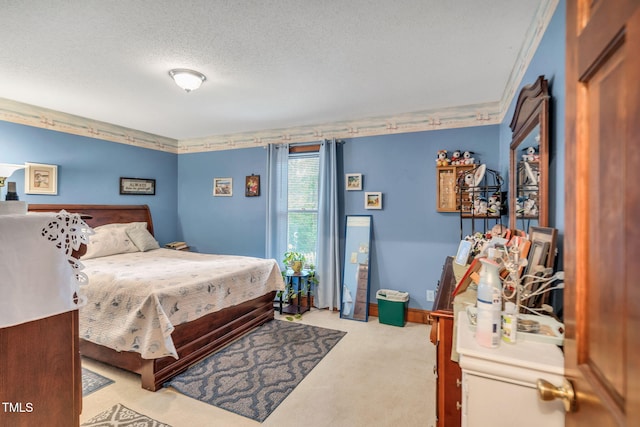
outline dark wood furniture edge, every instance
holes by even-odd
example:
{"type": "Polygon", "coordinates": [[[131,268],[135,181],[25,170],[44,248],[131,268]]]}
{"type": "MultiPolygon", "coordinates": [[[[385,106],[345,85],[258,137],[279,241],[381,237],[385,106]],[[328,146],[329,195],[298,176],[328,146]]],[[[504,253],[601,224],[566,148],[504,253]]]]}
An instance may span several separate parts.
{"type": "Polygon", "coordinates": [[[172,357],[166,357],[158,359],[143,359],[138,352],[121,352],[84,340],[80,341],[80,351],[82,355],[137,374],[141,375],[142,387],[151,391],[156,391],[161,388],[163,384],[178,374],[185,371],[190,366],[223,347],[258,326],[274,319],[273,301],[275,297],[275,291],[239,305],[227,308],[176,327],[172,335],[179,356],[177,360],[172,357]],[[199,337],[192,338],[198,331],[203,331],[199,337]]]}
{"type": "Polygon", "coordinates": [[[515,140],[521,138],[523,134],[527,133],[534,127],[541,104],[548,102],[549,98],[548,82],[541,74],[534,83],[524,86],[519,93],[510,127],[512,131],[513,135],[512,139],[515,140]]]}
{"type": "Polygon", "coordinates": [[[455,427],[461,425],[460,405],[462,401],[462,391],[460,386],[462,375],[461,369],[458,363],[454,362],[451,358],[453,343],[454,315],[453,306],[453,292],[457,283],[453,269],[453,257],[449,256],[445,259],[433,309],[429,316],[431,320],[430,340],[436,347],[436,365],[433,370],[436,375],[436,402],[437,426],[455,427]]]}
{"type": "Polygon", "coordinates": [[[92,217],[84,220],[89,226],[94,227],[110,223],[147,222],[147,228],[151,234],[154,234],[153,222],[151,215],[149,205],[109,205],[87,204],[28,204],[28,212],[56,212],[64,210],[70,213],[77,213],[89,215],[92,217]]]}
{"type": "Polygon", "coordinates": [[[14,410],[4,408],[0,409],[0,426],[31,426],[35,425],[60,426],[79,426],[82,407],[82,384],[81,363],[78,345],[78,310],[73,310],[63,313],[0,329],[0,396],[2,401],[18,407],[14,410]]]}

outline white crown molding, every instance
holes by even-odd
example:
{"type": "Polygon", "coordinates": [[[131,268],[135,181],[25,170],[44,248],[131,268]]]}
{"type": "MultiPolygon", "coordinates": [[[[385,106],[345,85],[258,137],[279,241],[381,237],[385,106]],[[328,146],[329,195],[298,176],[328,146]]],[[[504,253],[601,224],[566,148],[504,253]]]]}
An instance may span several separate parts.
{"type": "Polygon", "coordinates": [[[539,8],[525,37],[525,42],[522,46],[519,52],[518,57],[511,72],[502,97],[500,103],[500,122],[503,121],[510,105],[519,88],[526,71],[543,37],[547,27],[554,14],[560,0],[545,0],[540,4],[539,8]]]}
{"type": "Polygon", "coordinates": [[[324,138],[349,138],[457,128],[496,124],[500,123],[501,113],[497,102],[435,110],[408,113],[390,116],[281,129],[232,134],[185,140],[177,140],[86,118],[6,99],[0,98],[0,120],[42,128],[156,150],[180,154],[266,146],[272,143],[296,143],[317,141],[324,138]]]}
{"type": "Polygon", "coordinates": [[[179,153],[190,153],[265,146],[269,144],[312,142],[327,138],[348,138],[394,134],[496,124],[500,122],[499,104],[495,102],[454,108],[416,112],[386,117],[379,117],[359,120],[338,122],[281,129],[213,136],[179,141],[179,153]]]}
{"type": "Polygon", "coordinates": [[[0,98],[0,120],[151,149],[180,154],[266,146],[273,143],[294,143],[311,142],[327,138],[349,138],[395,134],[498,124],[502,122],[511,102],[517,91],[527,68],[533,57],[560,0],[544,0],[539,8],[507,82],[501,100],[496,102],[399,114],[394,116],[378,117],[290,128],[231,134],[184,140],[177,140],[57,111],[0,98]]]}
{"type": "Polygon", "coordinates": [[[82,136],[162,151],[174,153],[178,153],[178,141],[173,139],[86,118],[31,105],[6,99],[0,97],[0,120],[82,136]]]}

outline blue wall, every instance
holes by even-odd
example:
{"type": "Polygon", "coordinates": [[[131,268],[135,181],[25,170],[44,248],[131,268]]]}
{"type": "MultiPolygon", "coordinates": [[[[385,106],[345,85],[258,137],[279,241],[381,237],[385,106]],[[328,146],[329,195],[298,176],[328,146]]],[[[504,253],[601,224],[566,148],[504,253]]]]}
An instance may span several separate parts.
{"type": "Polygon", "coordinates": [[[192,154],[182,154],[178,156],[178,210],[179,232],[182,239],[198,252],[242,255],[263,257],[265,253],[266,216],[266,161],[267,151],[264,147],[192,154]],[[233,197],[213,196],[213,178],[233,178],[233,197]],[[259,197],[245,197],[245,177],[252,174],[261,176],[261,190],[259,197]]]}
{"type": "MultiPolygon", "coordinates": [[[[453,150],[458,149],[474,151],[476,158],[495,169],[499,163],[498,150],[499,126],[490,126],[349,139],[341,146],[342,166],[340,172],[341,178],[346,173],[363,173],[363,191],[344,191],[344,182],[341,186],[342,207],[341,215],[357,214],[373,215],[373,238],[371,252],[371,300],[375,301],[376,290],[383,288],[400,289],[410,293],[410,307],[431,309],[432,303],[426,301],[426,289],[435,290],[445,257],[456,252],[460,237],[460,221],[457,213],[436,213],[436,154],[439,149],[453,150]],[[364,210],[364,194],[367,190],[383,192],[383,210],[364,210]]],[[[262,148],[245,149],[180,155],[178,159],[178,204],[179,232],[183,239],[200,252],[265,256],[265,208],[266,150],[262,148]],[[212,197],[213,177],[233,177],[233,197],[212,197]],[[262,192],[260,197],[244,197],[245,176],[252,174],[261,175],[262,192]]]]}
{"type": "MultiPolygon", "coordinates": [[[[451,152],[457,149],[474,151],[477,159],[492,169],[498,168],[498,126],[479,127],[349,139],[343,146],[344,173],[363,173],[363,192],[344,191],[344,214],[371,214],[373,218],[373,237],[371,251],[371,284],[370,299],[374,302],[377,289],[392,289],[410,292],[409,307],[431,310],[432,303],[426,301],[426,289],[435,290],[442,271],[442,266],[447,255],[455,255],[460,239],[460,218],[458,213],[440,213],[436,211],[436,155],[438,150],[445,149],[451,152]],[[379,191],[383,193],[383,210],[365,210],[363,193],[368,191],[379,191]]],[[[469,227],[469,220],[464,221],[469,227]]]]}
{"type": "Polygon", "coordinates": [[[24,194],[24,170],[16,171],[7,181],[15,181],[20,199],[32,204],[52,203],[57,204],[148,204],[151,210],[156,238],[163,244],[176,238],[177,155],[173,154],[43,129],[0,121],[0,162],[22,164],[27,162],[53,164],[58,165],[58,195],[36,195],[24,194]],[[156,196],[128,196],[119,195],[119,177],[156,178],[156,196]]]}

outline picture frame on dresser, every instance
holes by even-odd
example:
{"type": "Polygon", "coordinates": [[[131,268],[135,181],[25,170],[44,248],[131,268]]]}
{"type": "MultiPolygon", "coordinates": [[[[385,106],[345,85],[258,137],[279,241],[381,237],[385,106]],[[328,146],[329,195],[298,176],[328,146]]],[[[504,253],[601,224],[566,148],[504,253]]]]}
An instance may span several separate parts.
{"type": "Polygon", "coordinates": [[[548,254],[549,246],[549,242],[543,242],[538,240],[532,242],[531,247],[529,253],[527,265],[525,272],[525,274],[530,274],[535,272],[537,266],[545,266],[548,254]]]}
{"type": "Polygon", "coordinates": [[[529,239],[532,245],[536,242],[548,243],[548,246],[546,256],[541,264],[547,267],[553,267],[555,262],[557,233],[557,229],[551,227],[531,226],[529,229],[529,239]]]}
{"type": "Polygon", "coordinates": [[[469,261],[470,256],[472,247],[472,242],[465,240],[461,240],[455,257],[454,262],[459,265],[467,265],[469,261]]]}

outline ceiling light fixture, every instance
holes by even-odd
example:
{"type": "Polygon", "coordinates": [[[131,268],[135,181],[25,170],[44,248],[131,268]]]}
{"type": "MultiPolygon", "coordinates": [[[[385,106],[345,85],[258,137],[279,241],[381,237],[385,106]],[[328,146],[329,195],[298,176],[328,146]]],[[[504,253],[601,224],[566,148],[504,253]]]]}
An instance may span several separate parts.
{"type": "Polygon", "coordinates": [[[173,78],[176,84],[181,88],[187,92],[198,89],[201,85],[206,79],[206,76],[199,72],[193,70],[187,69],[173,69],[169,71],[169,75],[173,78]]]}

